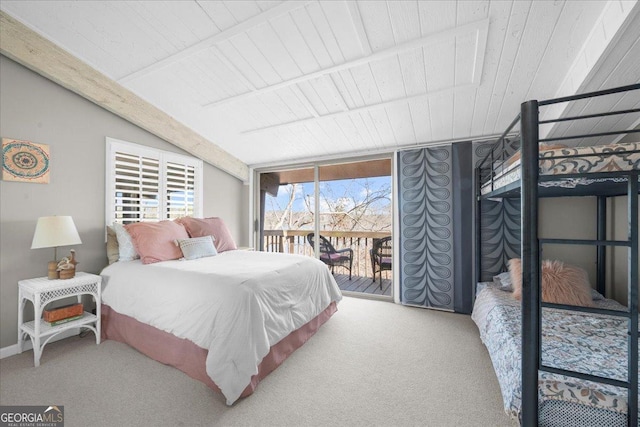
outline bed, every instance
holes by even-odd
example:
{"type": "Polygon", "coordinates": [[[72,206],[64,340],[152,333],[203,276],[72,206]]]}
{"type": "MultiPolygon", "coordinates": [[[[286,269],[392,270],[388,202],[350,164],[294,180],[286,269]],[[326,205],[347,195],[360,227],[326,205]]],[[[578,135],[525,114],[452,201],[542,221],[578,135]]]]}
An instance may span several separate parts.
{"type": "MultiPolygon", "coordinates": [[[[627,369],[627,323],[625,318],[579,312],[544,308],[542,314],[542,360],[546,365],[626,381],[627,369]]],[[[520,418],[522,401],[521,360],[521,315],[520,302],[513,298],[512,294],[496,287],[493,282],[479,284],[472,318],[479,328],[481,338],[488,350],[501,388],[505,412],[515,419],[520,418]]],[[[623,426],[627,425],[627,391],[619,387],[572,378],[547,372],[540,372],[538,393],[539,409],[539,425],[558,425],[559,420],[566,425],[592,425],[623,426]]],[[[594,307],[612,310],[626,310],[624,306],[610,299],[606,299],[594,291],[594,307]]]]}
{"type": "Polygon", "coordinates": [[[478,324],[492,356],[503,389],[506,410],[518,417],[523,427],[603,425],[639,426],[638,319],[639,266],[638,199],[640,184],[640,143],[636,142],[639,131],[636,125],[640,109],[621,109],[623,97],[637,98],[640,84],[634,84],[546,100],[529,100],[521,103],[519,113],[499,138],[482,150],[485,154],[476,163],[476,282],[482,282],[499,273],[511,259],[522,257],[522,271],[514,276],[522,281],[522,301],[510,306],[501,300],[482,308],[491,291],[478,292],[478,324]],[[593,283],[600,294],[606,295],[608,282],[615,279],[618,287],[626,286],[628,307],[623,311],[546,300],[542,254],[547,245],[594,246],[596,274],[593,283]],[[552,236],[543,236],[540,230],[542,197],[595,197],[594,228],[595,236],[586,229],[582,239],[560,232],[552,236]],[[623,234],[611,231],[612,197],[626,197],[626,217],[623,234]],[[613,258],[619,256],[609,249],[615,246],[622,248],[628,261],[624,280],[612,275],[613,258]],[[567,105],[562,116],[540,120],[549,110],[544,109],[557,104],[567,105]],[[558,313],[569,313],[576,323],[565,326],[558,313]],[[615,361],[615,369],[599,369],[599,362],[606,363],[610,358],[615,361]],[[588,325],[606,325],[601,328],[578,327],[578,318],[588,325]],[[500,351],[509,352],[514,361],[501,360],[500,351]],[[608,398],[620,417],[605,408],[608,398]],[[572,410],[561,398],[573,397],[572,410]],[[560,142],[578,147],[552,147],[560,142]],[[582,357],[578,356],[578,347],[585,349],[582,357]],[[576,348],[575,355],[566,348],[576,348]]]}
{"type": "Polygon", "coordinates": [[[303,256],[236,250],[229,250],[213,256],[190,260],[171,260],[144,265],[140,260],[114,262],[103,270],[103,337],[124,342],[155,359],[174,366],[223,394],[228,405],[253,392],[258,382],[279,365],[335,313],[337,304],[341,299],[340,290],[326,266],[317,259],[303,256]]]}

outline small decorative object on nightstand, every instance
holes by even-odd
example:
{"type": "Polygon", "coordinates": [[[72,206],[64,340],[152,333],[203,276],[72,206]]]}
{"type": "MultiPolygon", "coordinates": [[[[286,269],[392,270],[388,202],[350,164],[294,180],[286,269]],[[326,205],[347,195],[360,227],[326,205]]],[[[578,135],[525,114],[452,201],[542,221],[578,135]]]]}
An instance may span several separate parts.
{"type": "Polygon", "coordinates": [[[31,249],[46,248],[54,247],[54,260],[48,263],[48,278],[52,280],[59,278],[57,254],[57,247],[62,246],[74,245],[82,243],[72,218],[71,216],[50,216],[48,217],[41,217],[38,219],[32,242],[31,249]]]}
{"type": "Polygon", "coordinates": [[[64,257],[57,265],[57,270],[59,274],[59,279],[69,279],[75,277],[76,266],[78,263],[75,258],[75,251],[72,248],[70,257],[64,257]]]}
{"type": "Polygon", "coordinates": [[[18,353],[22,353],[24,337],[28,336],[33,344],[34,358],[34,366],[39,366],[42,352],[47,343],[57,334],[73,328],[87,328],[93,331],[96,337],[96,344],[100,344],[101,324],[101,276],[87,273],[79,272],[75,277],[67,280],[51,280],[46,277],[24,280],[19,281],[18,334],[18,353]],[[96,314],[85,312],[77,319],[54,325],[42,319],[42,313],[47,304],[53,301],[69,297],[76,296],[79,304],[83,294],[92,295],[96,303],[96,314]],[[34,320],[27,322],[23,320],[25,304],[27,300],[31,301],[34,307],[34,320]]]}

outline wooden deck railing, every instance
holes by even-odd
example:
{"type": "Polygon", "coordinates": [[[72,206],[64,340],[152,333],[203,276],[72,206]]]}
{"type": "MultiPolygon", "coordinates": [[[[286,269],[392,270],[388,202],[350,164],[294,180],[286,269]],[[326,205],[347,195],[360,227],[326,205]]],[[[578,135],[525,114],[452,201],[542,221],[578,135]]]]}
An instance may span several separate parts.
{"type": "MultiPolygon", "coordinates": [[[[372,270],[370,254],[370,250],[373,244],[373,239],[381,238],[389,236],[390,232],[370,232],[358,231],[352,232],[330,231],[321,231],[319,234],[328,239],[337,250],[347,248],[351,248],[354,252],[354,258],[352,270],[352,275],[363,277],[372,277],[372,270]]],[[[264,230],[264,251],[307,255],[308,256],[313,256],[313,249],[307,241],[306,236],[313,231],[307,230],[264,230]]],[[[382,277],[388,277],[389,271],[384,271],[382,277]]],[[[343,273],[343,269],[337,268],[336,273],[343,273]]]]}

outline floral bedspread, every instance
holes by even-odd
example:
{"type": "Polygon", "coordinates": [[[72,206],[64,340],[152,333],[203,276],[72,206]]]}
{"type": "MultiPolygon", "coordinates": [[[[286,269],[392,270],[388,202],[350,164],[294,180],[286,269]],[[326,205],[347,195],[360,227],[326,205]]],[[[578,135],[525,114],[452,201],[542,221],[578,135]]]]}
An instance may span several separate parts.
{"type": "MultiPolygon", "coordinates": [[[[588,174],[602,172],[610,172],[640,170],[640,142],[583,147],[571,147],[552,150],[540,151],[539,175],[551,175],[558,176],[570,174],[588,174]],[[560,156],[578,156],[560,158],[560,156]]],[[[520,180],[521,176],[520,160],[517,160],[494,177],[493,182],[486,183],[482,186],[481,194],[485,194],[520,180]]],[[[554,187],[575,188],[579,186],[602,182],[615,182],[626,181],[626,177],[605,177],[595,178],[586,176],[578,178],[567,178],[541,182],[540,185],[547,187],[554,187]]]]}
{"type": "MultiPolygon", "coordinates": [[[[542,339],[543,365],[582,372],[626,381],[627,371],[627,318],[544,308],[542,316],[542,339]]],[[[520,302],[514,299],[510,293],[491,287],[487,287],[478,293],[472,317],[479,329],[481,338],[488,350],[502,391],[505,411],[517,419],[521,406],[521,327],[520,302]]],[[[627,389],[544,372],[539,374],[539,398],[541,403],[547,400],[560,400],[579,404],[587,408],[596,408],[627,414],[627,389]]],[[[597,307],[611,309],[626,309],[614,300],[604,300],[593,301],[597,307]]]]}

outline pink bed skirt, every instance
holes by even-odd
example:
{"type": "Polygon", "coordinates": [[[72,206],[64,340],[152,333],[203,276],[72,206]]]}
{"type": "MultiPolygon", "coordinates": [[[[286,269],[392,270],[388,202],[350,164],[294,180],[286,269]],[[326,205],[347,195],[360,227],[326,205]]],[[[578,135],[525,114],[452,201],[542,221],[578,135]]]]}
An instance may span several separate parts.
{"type": "MultiPolygon", "coordinates": [[[[110,339],[128,344],[145,355],[165,364],[173,366],[182,371],[191,377],[204,383],[215,391],[220,392],[219,388],[206,373],[206,358],[209,350],[201,348],[192,342],[138,321],[131,317],[116,312],[107,305],[102,304],[101,320],[102,339],[110,339]]],[[[327,308],[316,317],[271,347],[270,351],[263,359],[258,368],[258,373],[252,377],[250,382],[242,393],[241,398],[252,394],[261,380],[283,363],[285,359],[306,342],[337,310],[336,302],[332,302],[327,308]]]]}

